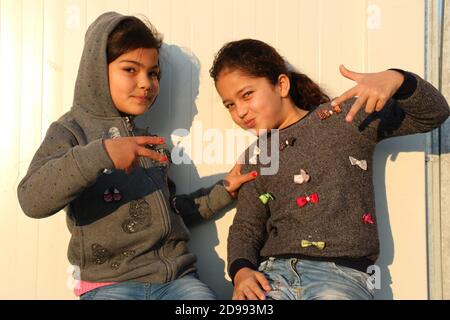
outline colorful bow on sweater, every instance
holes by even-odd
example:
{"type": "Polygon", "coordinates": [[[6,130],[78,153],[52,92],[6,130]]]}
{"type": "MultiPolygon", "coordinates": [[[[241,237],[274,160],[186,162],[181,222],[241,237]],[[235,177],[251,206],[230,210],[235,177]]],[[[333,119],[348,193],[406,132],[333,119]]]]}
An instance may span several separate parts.
{"type": "Polygon", "coordinates": [[[324,109],[317,111],[317,113],[318,117],[322,120],[324,120],[328,118],[332,115],[334,114],[338,114],[342,112],[342,110],[339,106],[335,106],[330,110],[324,110],[324,109]]]}
{"type": "Polygon", "coordinates": [[[302,248],[306,248],[309,247],[314,246],[321,250],[323,250],[325,247],[326,243],[321,241],[317,242],[313,242],[306,240],[302,240],[301,242],[301,246],[302,248]]]}
{"type": "Polygon", "coordinates": [[[283,151],[286,147],[290,146],[294,146],[296,139],[297,138],[292,137],[290,138],[289,138],[280,144],[280,150],[283,151]]]}
{"type": "Polygon", "coordinates": [[[260,195],[259,198],[263,204],[267,204],[269,201],[270,200],[274,200],[274,199],[271,193],[267,193],[260,195]]]}
{"type": "Polygon", "coordinates": [[[294,183],[298,184],[302,184],[306,182],[309,182],[310,178],[310,177],[302,168],[300,171],[300,175],[295,175],[294,178],[294,183]]]}
{"type": "Polygon", "coordinates": [[[313,203],[318,203],[319,201],[318,195],[319,194],[315,193],[311,195],[306,197],[298,197],[297,199],[297,203],[299,207],[301,207],[305,206],[308,202],[313,203]]]}
{"type": "Polygon", "coordinates": [[[350,156],[349,157],[350,161],[353,166],[357,165],[358,166],[363,170],[367,171],[367,161],[365,160],[358,160],[350,156]]]}
{"type": "Polygon", "coordinates": [[[372,224],[372,225],[376,222],[374,222],[371,214],[369,213],[365,214],[364,214],[362,218],[364,223],[367,224],[372,224]]]}

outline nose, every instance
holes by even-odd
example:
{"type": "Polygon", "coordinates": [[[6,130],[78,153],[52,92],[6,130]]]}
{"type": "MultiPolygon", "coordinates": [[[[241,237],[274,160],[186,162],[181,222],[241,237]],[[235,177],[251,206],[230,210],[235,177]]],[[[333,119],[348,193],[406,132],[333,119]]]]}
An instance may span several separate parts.
{"type": "Polygon", "coordinates": [[[142,89],[146,91],[149,91],[151,87],[151,82],[149,78],[146,73],[143,73],[139,78],[138,85],[139,89],[142,89]]]}
{"type": "Polygon", "coordinates": [[[248,109],[246,105],[242,103],[236,103],[236,111],[239,118],[243,119],[246,115],[248,113],[248,109]]]}

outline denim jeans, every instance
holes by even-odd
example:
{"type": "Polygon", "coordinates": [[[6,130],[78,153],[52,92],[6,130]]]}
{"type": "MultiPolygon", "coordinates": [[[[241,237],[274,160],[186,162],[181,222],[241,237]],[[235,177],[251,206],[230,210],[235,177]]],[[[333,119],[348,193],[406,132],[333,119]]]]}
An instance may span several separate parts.
{"type": "Polygon", "coordinates": [[[124,282],[95,289],[84,294],[79,298],[82,300],[216,300],[215,295],[209,287],[199,280],[197,274],[192,273],[168,283],[160,284],[156,284],[133,282],[124,282]]]}
{"type": "Polygon", "coordinates": [[[270,284],[272,289],[266,295],[266,299],[279,300],[373,300],[373,287],[368,286],[367,282],[369,275],[363,272],[328,262],[304,260],[294,258],[290,259],[279,259],[271,258],[259,264],[259,271],[264,273],[270,284]]]}

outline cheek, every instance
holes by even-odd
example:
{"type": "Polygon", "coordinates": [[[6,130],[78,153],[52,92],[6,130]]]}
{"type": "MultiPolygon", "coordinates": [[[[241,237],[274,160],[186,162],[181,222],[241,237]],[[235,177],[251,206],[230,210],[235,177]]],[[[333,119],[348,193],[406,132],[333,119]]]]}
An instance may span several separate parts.
{"type": "Polygon", "coordinates": [[[111,96],[114,98],[119,98],[123,96],[127,91],[127,85],[128,87],[127,79],[125,79],[116,74],[112,74],[109,78],[110,84],[110,88],[111,96]]]}
{"type": "Polygon", "coordinates": [[[238,116],[236,111],[230,111],[229,113],[233,121],[234,122],[239,125],[241,124],[241,120],[239,116],[238,116]]]}
{"type": "Polygon", "coordinates": [[[157,95],[159,94],[160,86],[160,82],[157,80],[155,80],[153,84],[153,90],[156,96],[157,95]]]}
{"type": "Polygon", "coordinates": [[[264,98],[259,98],[261,99],[255,99],[249,103],[249,110],[251,110],[253,114],[257,115],[258,117],[263,118],[269,117],[271,116],[273,111],[272,110],[271,103],[264,98]]]}
{"type": "Polygon", "coordinates": [[[279,114],[281,107],[279,100],[274,99],[274,97],[270,96],[268,96],[261,100],[263,102],[258,105],[259,114],[260,113],[266,117],[272,118],[277,115],[279,114]]]}

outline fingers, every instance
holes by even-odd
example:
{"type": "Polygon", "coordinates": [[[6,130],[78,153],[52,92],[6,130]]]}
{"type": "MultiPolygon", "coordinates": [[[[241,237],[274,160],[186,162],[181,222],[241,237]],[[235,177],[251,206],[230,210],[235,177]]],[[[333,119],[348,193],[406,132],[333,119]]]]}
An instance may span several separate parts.
{"type": "Polygon", "coordinates": [[[348,122],[352,122],[355,116],[367,100],[368,96],[367,95],[363,95],[358,98],[352,106],[346,117],[346,121],[348,122]]]}
{"type": "Polygon", "coordinates": [[[242,175],[238,176],[238,181],[242,184],[249,181],[253,180],[258,176],[258,172],[256,171],[252,171],[252,172],[242,175]]]}
{"type": "Polygon", "coordinates": [[[252,180],[256,179],[257,175],[258,177],[258,172],[256,171],[252,171],[252,172],[242,175],[228,175],[224,180],[224,184],[228,191],[233,192],[237,191],[243,184],[252,180]]]}
{"type": "Polygon", "coordinates": [[[139,145],[145,145],[149,144],[156,145],[164,144],[165,140],[163,137],[153,136],[138,136],[134,137],[129,138],[133,140],[139,145]]]}
{"type": "Polygon", "coordinates": [[[346,101],[353,98],[353,97],[357,96],[358,92],[357,91],[357,87],[353,87],[337,98],[332,101],[331,105],[334,106],[340,105],[346,101]]]}
{"type": "Polygon", "coordinates": [[[236,163],[232,169],[231,169],[230,173],[239,174],[240,174],[243,164],[241,163],[236,163]]]}
{"type": "Polygon", "coordinates": [[[248,271],[243,270],[244,273],[240,274],[238,273],[235,278],[236,284],[233,294],[233,299],[238,300],[243,300],[247,299],[252,300],[266,300],[265,290],[267,292],[271,290],[269,282],[263,273],[256,271],[252,270],[248,271]]]}
{"type": "Polygon", "coordinates": [[[358,98],[353,105],[347,115],[346,120],[347,122],[351,122],[354,118],[358,111],[365,105],[365,111],[368,115],[376,111],[380,111],[384,106],[386,102],[386,100],[385,99],[381,99],[377,96],[372,94],[364,94],[358,98]]]}
{"type": "Polygon", "coordinates": [[[352,71],[348,69],[343,65],[341,64],[339,68],[341,74],[348,79],[357,82],[361,79],[362,75],[362,74],[352,71]]]}
{"type": "Polygon", "coordinates": [[[369,96],[366,104],[365,111],[369,114],[374,112],[378,99],[376,96],[370,95],[372,96],[369,96]]]}
{"type": "Polygon", "coordinates": [[[265,291],[270,291],[271,289],[271,288],[270,284],[268,280],[264,275],[263,273],[257,272],[255,276],[257,280],[261,286],[265,291]]]}
{"type": "Polygon", "coordinates": [[[258,175],[257,171],[253,171],[251,172],[243,175],[239,175],[236,173],[231,173],[229,174],[224,178],[223,183],[226,189],[230,194],[233,197],[237,196],[237,192],[243,184],[247,182],[255,179],[258,175]]]}
{"type": "Polygon", "coordinates": [[[247,300],[263,300],[265,299],[265,296],[259,288],[259,290],[253,287],[248,287],[243,290],[247,300]],[[261,292],[263,294],[263,298],[261,299],[259,298],[261,297],[259,292],[261,292]]]}
{"type": "Polygon", "coordinates": [[[236,290],[236,288],[233,292],[232,300],[246,300],[246,298],[243,292],[239,290],[236,290]]]}
{"type": "Polygon", "coordinates": [[[264,300],[266,299],[265,294],[261,289],[258,284],[257,282],[253,282],[252,284],[244,286],[243,287],[239,289],[235,288],[232,299],[235,300],[264,300]]]}
{"type": "Polygon", "coordinates": [[[160,153],[149,149],[144,147],[137,147],[136,154],[137,156],[141,156],[146,157],[152,159],[156,161],[163,162],[167,162],[168,160],[167,156],[164,155],[160,153]]]}
{"type": "Polygon", "coordinates": [[[376,104],[375,109],[378,112],[382,110],[385,105],[387,101],[385,98],[383,99],[379,99],[376,104]]]}

